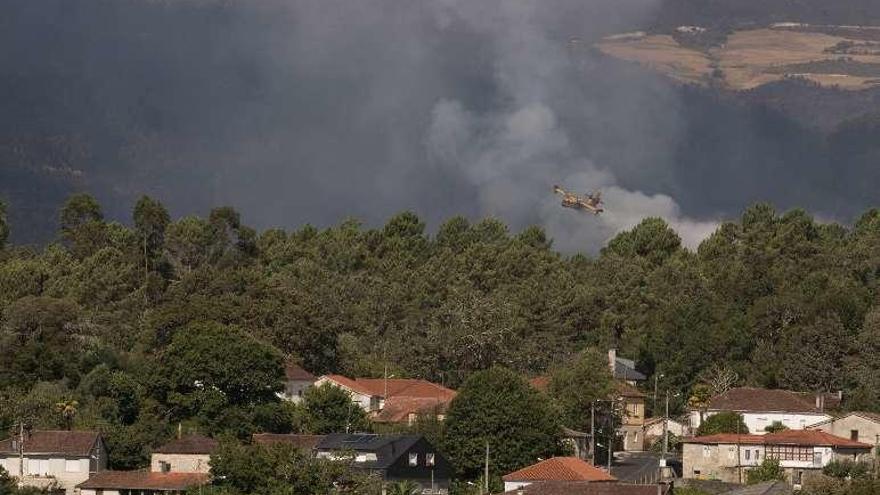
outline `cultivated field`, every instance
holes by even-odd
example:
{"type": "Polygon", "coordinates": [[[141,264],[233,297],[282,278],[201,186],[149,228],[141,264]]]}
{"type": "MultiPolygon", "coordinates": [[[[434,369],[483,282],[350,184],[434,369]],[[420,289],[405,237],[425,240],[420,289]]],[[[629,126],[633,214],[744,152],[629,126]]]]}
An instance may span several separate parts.
{"type": "Polygon", "coordinates": [[[869,28],[822,26],[799,26],[795,29],[788,27],[775,27],[733,32],[724,44],[712,47],[685,46],[670,35],[660,34],[608,38],[599,43],[598,48],[608,55],[646,65],[675,79],[686,83],[713,84],[735,90],[745,90],[790,77],[800,77],[824,85],[853,90],[865,89],[877,84],[880,77],[880,53],[867,49],[846,51],[839,47],[865,46],[867,35],[877,35],[877,30],[869,28]]]}

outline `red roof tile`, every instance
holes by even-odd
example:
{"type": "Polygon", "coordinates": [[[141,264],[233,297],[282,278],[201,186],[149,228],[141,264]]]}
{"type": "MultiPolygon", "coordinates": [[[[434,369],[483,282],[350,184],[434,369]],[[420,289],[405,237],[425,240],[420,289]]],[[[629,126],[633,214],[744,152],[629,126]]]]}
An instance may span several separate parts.
{"type": "MultiPolygon", "coordinates": [[[[709,410],[771,412],[800,412],[817,413],[823,411],[816,407],[816,394],[784,390],[755,388],[749,387],[737,387],[714,397],[710,401],[709,410]]],[[[823,394],[825,410],[834,408],[839,406],[840,400],[835,394],[823,394]]]]}
{"type": "Polygon", "coordinates": [[[548,391],[550,381],[550,377],[546,376],[540,376],[529,379],[529,384],[537,390],[544,392],[548,391]]]}
{"type": "Polygon", "coordinates": [[[451,400],[445,400],[432,398],[412,397],[398,397],[386,399],[383,408],[377,415],[373,417],[373,421],[383,423],[398,423],[408,421],[410,414],[423,415],[435,415],[445,413],[449,406],[451,400]]]}
{"type": "Polygon", "coordinates": [[[687,438],[682,441],[685,443],[708,444],[755,444],[759,445],[764,443],[764,435],[740,434],[732,434],[722,433],[718,434],[687,438]]]}
{"type": "Polygon", "coordinates": [[[455,391],[429,381],[418,379],[390,379],[386,380],[381,378],[376,379],[366,378],[353,379],[340,375],[327,375],[320,377],[329,380],[354,392],[370,396],[376,396],[385,397],[387,385],[387,398],[399,396],[403,397],[424,398],[429,398],[441,400],[450,400],[456,396],[455,391]]]}
{"type": "MultiPolygon", "coordinates": [[[[29,454],[59,454],[69,456],[88,456],[100,437],[99,433],[91,431],[66,431],[44,430],[34,430],[24,440],[24,453],[29,454]]],[[[0,453],[18,453],[18,448],[13,444],[17,437],[0,440],[0,453]]]]}
{"type": "Polygon", "coordinates": [[[194,434],[190,434],[171,441],[154,450],[156,453],[167,454],[210,454],[216,449],[219,444],[216,440],[202,435],[194,434]]]}
{"type": "MultiPolygon", "coordinates": [[[[643,485],[620,483],[604,483],[561,481],[548,481],[529,484],[521,489],[524,495],[663,495],[669,492],[669,485],[643,485]]],[[[519,489],[505,493],[514,494],[519,493],[519,489]]]]}
{"type": "Polygon", "coordinates": [[[285,374],[287,379],[293,381],[307,381],[314,382],[316,379],[316,377],[298,365],[292,362],[286,362],[285,365],[285,374]]]}
{"type": "Polygon", "coordinates": [[[870,449],[872,445],[854,441],[849,439],[835,436],[819,430],[787,430],[779,433],[769,433],[765,435],[735,434],[720,434],[690,438],[684,440],[685,443],[708,444],[741,444],[774,445],[826,446],[844,448],[870,449]]]}
{"type": "Polygon", "coordinates": [[[252,438],[255,444],[268,446],[278,444],[290,444],[302,450],[313,450],[324,437],[324,435],[310,435],[288,434],[281,434],[261,433],[259,434],[253,434],[252,438]]]}
{"type": "Polygon", "coordinates": [[[369,389],[362,384],[357,383],[356,381],[342,375],[331,374],[322,376],[319,380],[324,379],[332,381],[338,385],[351,391],[357,393],[370,396],[375,394],[369,389]]]}
{"type": "Polygon", "coordinates": [[[765,444],[772,445],[798,445],[821,446],[827,446],[843,448],[866,448],[870,449],[872,445],[837,436],[818,430],[786,430],[781,432],[764,435],[765,439],[765,444]]]}
{"type": "Polygon", "coordinates": [[[76,486],[82,489],[101,489],[114,490],[118,489],[166,491],[185,490],[191,487],[200,485],[208,482],[208,475],[203,473],[156,472],[138,471],[102,471],[91,475],[88,480],[76,486]]]}
{"type": "Polygon", "coordinates": [[[540,462],[503,476],[504,481],[588,481],[592,482],[605,481],[617,481],[614,477],[582,460],[574,457],[555,457],[540,462]]]}

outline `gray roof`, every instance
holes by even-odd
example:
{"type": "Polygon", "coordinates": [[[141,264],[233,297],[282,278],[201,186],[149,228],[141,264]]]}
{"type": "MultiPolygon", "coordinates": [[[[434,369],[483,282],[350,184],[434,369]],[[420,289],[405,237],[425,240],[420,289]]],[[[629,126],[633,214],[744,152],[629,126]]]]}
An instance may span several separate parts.
{"type": "Polygon", "coordinates": [[[389,467],[398,459],[406,453],[409,449],[423,438],[421,435],[387,435],[365,434],[328,434],[316,444],[315,451],[341,451],[370,452],[376,454],[378,460],[361,463],[357,463],[357,467],[368,469],[384,469],[389,467]]]}
{"type": "Polygon", "coordinates": [[[793,489],[786,481],[770,481],[747,486],[726,492],[722,495],[789,495],[793,493],[793,489]]]}
{"type": "Polygon", "coordinates": [[[631,360],[617,357],[615,363],[614,378],[623,380],[640,381],[646,380],[646,376],[635,369],[635,362],[631,360]]]}

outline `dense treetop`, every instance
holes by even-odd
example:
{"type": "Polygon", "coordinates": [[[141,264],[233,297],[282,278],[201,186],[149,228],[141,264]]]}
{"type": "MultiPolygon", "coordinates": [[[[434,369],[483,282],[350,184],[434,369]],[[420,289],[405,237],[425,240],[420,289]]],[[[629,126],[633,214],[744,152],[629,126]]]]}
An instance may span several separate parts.
{"type": "MultiPolygon", "coordinates": [[[[160,203],[145,197],[134,206],[131,226],[105,221],[98,202],[79,194],[61,208],[62,229],[56,242],[40,249],[6,244],[0,252],[0,393],[0,430],[22,416],[39,426],[63,427],[68,420],[54,410],[59,401],[78,401],[72,426],[100,428],[108,434],[115,468],[141,465],[150,447],[162,442],[176,423],[212,434],[227,433],[245,438],[253,431],[299,431],[326,421],[277,402],[282,359],[292,359],[315,374],[331,372],[357,376],[381,376],[386,360],[396,376],[425,378],[458,388],[475,372],[501,365],[523,377],[551,374],[558,394],[572,401],[558,404],[564,417],[590,398],[560,394],[575,380],[590,376],[589,362],[602,360],[594,354],[615,345],[650,378],[661,372],[660,389],[681,392],[671,406],[681,408],[697,384],[722,368],[740,384],[805,390],[843,391],[847,407],[880,410],[880,383],[875,372],[880,354],[880,307],[876,304],[880,266],[880,211],[869,210],[850,227],[819,223],[802,210],[779,213],[767,204],[752,205],[738,220],[722,224],[694,253],[683,248],[676,233],[660,219],[649,219],[612,240],[597,258],[561,255],[538,227],[513,234],[498,220],[449,219],[431,236],[413,213],[400,213],[381,228],[364,228],[352,219],[332,228],[253,231],[231,207],[214,209],[207,218],[189,217],[171,220],[160,203]]],[[[333,398],[316,396],[314,410],[332,409],[333,398]]]]}

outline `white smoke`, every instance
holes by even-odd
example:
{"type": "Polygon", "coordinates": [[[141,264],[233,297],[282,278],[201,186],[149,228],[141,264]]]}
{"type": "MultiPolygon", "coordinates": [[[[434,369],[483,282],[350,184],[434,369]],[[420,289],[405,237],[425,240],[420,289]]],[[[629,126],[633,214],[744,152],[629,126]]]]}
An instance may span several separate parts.
{"type": "Polygon", "coordinates": [[[716,222],[695,220],[682,215],[678,204],[669,196],[628,190],[620,186],[614,172],[575,152],[569,134],[552,107],[558,93],[565,93],[574,82],[565,68],[569,63],[564,42],[550,39],[534,20],[539,14],[538,3],[525,0],[513,0],[496,4],[503,7],[490,16],[480,10],[480,3],[446,0],[438,14],[439,24],[448,26],[457,20],[468,23],[476,30],[491,37],[496,51],[496,77],[506,102],[501,108],[481,112],[467,108],[457,99],[445,99],[435,103],[427,138],[428,154],[439,164],[464,177],[478,189],[482,214],[502,217],[520,225],[537,218],[562,251],[596,251],[618,232],[631,228],[647,217],[662,217],[678,232],[686,246],[694,248],[718,227],[716,222]],[[597,216],[562,208],[550,188],[557,183],[575,192],[602,190],[607,212],[597,216]]]}

